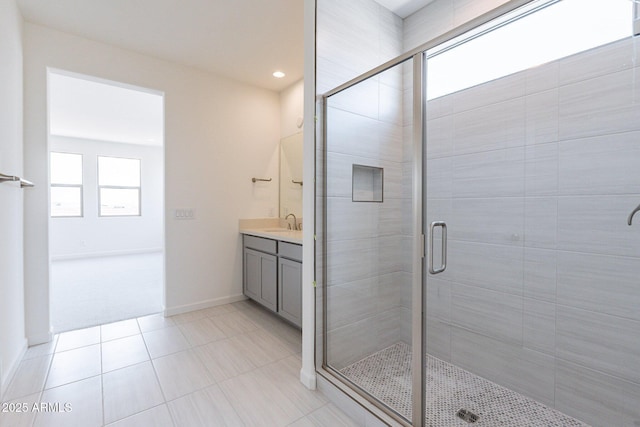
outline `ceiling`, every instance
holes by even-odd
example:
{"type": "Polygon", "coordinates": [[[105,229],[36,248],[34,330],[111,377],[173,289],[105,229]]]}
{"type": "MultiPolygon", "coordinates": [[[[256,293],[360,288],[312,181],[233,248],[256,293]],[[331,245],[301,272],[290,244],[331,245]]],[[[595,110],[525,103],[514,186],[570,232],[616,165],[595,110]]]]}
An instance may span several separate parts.
{"type": "MultiPolygon", "coordinates": [[[[167,60],[191,66],[270,90],[280,91],[303,78],[303,0],[26,0],[17,0],[25,20],[73,34],[167,60]],[[273,78],[272,73],[277,70],[285,72],[286,76],[280,79],[273,78]]],[[[95,81],[61,72],[51,74],[50,133],[54,135],[151,145],[162,145],[162,96],[138,91],[112,82],[95,81]]],[[[404,18],[434,0],[375,0],[381,5],[404,18]]]]}
{"type": "Polygon", "coordinates": [[[84,37],[156,57],[195,67],[274,91],[280,91],[303,77],[303,0],[76,0],[17,0],[25,20],[84,37]],[[271,75],[278,69],[287,74],[283,79],[276,79],[271,75]]]}
{"type": "MultiPolygon", "coordinates": [[[[17,0],[25,20],[84,37],[156,57],[191,66],[270,90],[280,91],[303,78],[303,0],[17,0]],[[287,74],[283,79],[276,79],[271,75],[277,69],[287,74]]],[[[434,0],[374,0],[403,18],[434,0]]]]}
{"type": "Polygon", "coordinates": [[[50,72],[48,76],[49,104],[49,132],[53,135],[104,141],[159,146],[163,146],[163,128],[164,116],[162,95],[138,88],[126,87],[120,84],[81,77],[65,72],[50,72]]]}
{"type": "Polygon", "coordinates": [[[378,3],[394,13],[403,19],[429,4],[435,0],[374,0],[378,3]]]}

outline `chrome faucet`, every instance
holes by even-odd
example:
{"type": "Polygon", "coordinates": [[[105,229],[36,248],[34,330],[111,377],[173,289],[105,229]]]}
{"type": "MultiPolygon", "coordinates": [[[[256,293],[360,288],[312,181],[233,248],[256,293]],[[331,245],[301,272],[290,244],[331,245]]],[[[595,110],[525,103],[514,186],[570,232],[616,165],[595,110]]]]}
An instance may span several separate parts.
{"type": "MultiPolygon", "coordinates": [[[[285,221],[286,220],[290,217],[288,216],[293,216],[294,221],[293,230],[298,230],[297,225],[297,219],[296,217],[292,212],[285,217],[285,221]]],[[[291,229],[292,229],[290,223],[288,223],[288,228],[291,229]]]]}

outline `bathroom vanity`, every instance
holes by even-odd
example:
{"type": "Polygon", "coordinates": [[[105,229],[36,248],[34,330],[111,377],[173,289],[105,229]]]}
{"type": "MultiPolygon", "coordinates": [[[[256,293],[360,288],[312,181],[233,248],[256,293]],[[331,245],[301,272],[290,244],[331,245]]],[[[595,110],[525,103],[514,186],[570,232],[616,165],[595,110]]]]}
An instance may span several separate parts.
{"type": "Polygon", "coordinates": [[[283,229],[241,229],[243,240],[243,291],[245,295],[294,324],[301,328],[302,266],[302,232],[283,229]]]}

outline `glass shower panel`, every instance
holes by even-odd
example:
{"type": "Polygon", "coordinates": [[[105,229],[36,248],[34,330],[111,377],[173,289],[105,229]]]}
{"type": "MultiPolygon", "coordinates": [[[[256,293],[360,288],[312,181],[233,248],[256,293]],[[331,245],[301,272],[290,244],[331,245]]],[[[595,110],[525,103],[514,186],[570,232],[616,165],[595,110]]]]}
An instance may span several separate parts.
{"type": "Polygon", "coordinates": [[[325,194],[324,282],[325,312],[325,366],[356,387],[371,401],[405,416],[411,405],[411,329],[412,255],[412,170],[414,157],[412,153],[412,62],[408,61],[373,76],[326,99],[325,194]]]}
{"type": "Polygon", "coordinates": [[[627,218],[640,201],[640,77],[638,41],[631,36],[632,2],[625,0],[567,0],[556,2],[533,2],[521,18],[490,24],[472,38],[455,40],[445,48],[426,52],[427,87],[426,91],[425,228],[432,227],[427,246],[433,245],[433,272],[440,267],[446,253],[446,269],[440,273],[425,273],[426,408],[424,425],[459,425],[460,419],[484,421],[485,425],[596,425],[640,425],[640,285],[640,215],[630,227],[627,218]],[[614,29],[608,38],[594,41],[580,26],[587,20],[595,32],[614,29]],[[525,57],[552,51],[560,52],[531,65],[525,57]],[[477,75],[485,72],[488,77],[478,80],[477,75]]]}

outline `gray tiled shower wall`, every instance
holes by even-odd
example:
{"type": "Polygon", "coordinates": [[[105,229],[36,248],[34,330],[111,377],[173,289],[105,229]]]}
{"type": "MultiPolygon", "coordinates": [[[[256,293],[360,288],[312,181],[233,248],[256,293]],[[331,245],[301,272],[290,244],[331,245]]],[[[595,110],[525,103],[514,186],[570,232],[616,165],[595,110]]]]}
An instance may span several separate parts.
{"type": "MultiPolygon", "coordinates": [[[[627,39],[428,102],[427,220],[447,219],[449,230],[449,264],[446,273],[429,279],[427,287],[427,349],[434,355],[594,425],[627,426],[640,421],[640,287],[640,226],[627,227],[626,216],[640,201],[640,72],[637,42],[627,39]]],[[[329,244],[328,279],[329,360],[337,369],[399,341],[410,342],[410,264],[409,249],[411,97],[409,68],[370,80],[332,100],[330,138],[328,181],[329,244]],[[354,162],[385,168],[385,200],[383,204],[351,203],[350,167],[354,162]]],[[[494,1],[435,1],[403,22],[372,1],[318,0],[318,93],[322,93],[502,2],[494,1]]]]}
{"type": "MultiPolygon", "coordinates": [[[[332,366],[339,369],[368,355],[396,343],[403,336],[402,319],[403,284],[411,278],[406,269],[411,266],[403,255],[405,243],[402,215],[408,194],[404,190],[406,179],[403,168],[403,75],[401,67],[397,67],[331,98],[327,115],[332,125],[328,129],[329,146],[327,152],[327,226],[328,254],[327,287],[328,358],[332,366]],[[352,202],[352,164],[380,167],[384,170],[384,202],[352,202]]],[[[403,20],[371,0],[358,0],[351,2],[321,0],[318,4],[318,26],[317,77],[318,93],[322,93],[402,53],[403,20]]]]}
{"type": "Polygon", "coordinates": [[[631,425],[640,420],[640,409],[630,401],[640,401],[640,287],[640,228],[626,226],[627,215],[640,201],[640,85],[639,57],[635,40],[626,39],[428,102],[427,132],[428,221],[449,219],[449,265],[446,272],[427,281],[427,352],[595,425],[631,425]]]}

